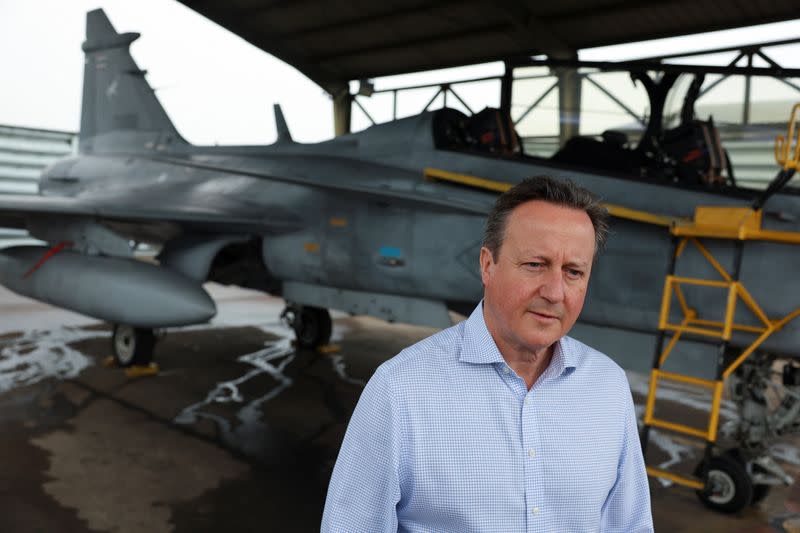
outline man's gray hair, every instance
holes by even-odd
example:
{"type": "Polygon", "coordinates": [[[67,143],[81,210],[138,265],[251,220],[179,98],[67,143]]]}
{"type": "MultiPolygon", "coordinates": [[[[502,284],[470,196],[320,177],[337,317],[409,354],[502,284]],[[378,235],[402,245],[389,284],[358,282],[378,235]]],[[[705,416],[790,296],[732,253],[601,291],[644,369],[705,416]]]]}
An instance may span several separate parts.
{"type": "Polygon", "coordinates": [[[492,258],[496,263],[503,240],[508,217],[515,208],[524,203],[535,200],[539,200],[554,204],[581,210],[587,213],[594,227],[595,239],[595,255],[604,247],[608,234],[608,213],[594,193],[569,181],[560,181],[547,176],[527,178],[499,196],[488,217],[484,235],[483,244],[492,254],[492,258]]]}

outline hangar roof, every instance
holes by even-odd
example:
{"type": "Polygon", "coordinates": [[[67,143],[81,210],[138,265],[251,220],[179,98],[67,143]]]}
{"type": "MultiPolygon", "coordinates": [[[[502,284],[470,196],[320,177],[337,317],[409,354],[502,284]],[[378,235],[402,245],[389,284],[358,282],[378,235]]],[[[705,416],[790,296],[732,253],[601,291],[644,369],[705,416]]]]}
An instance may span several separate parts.
{"type": "Polygon", "coordinates": [[[339,86],[345,81],[542,54],[554,57],[568,57],[578,49],[718,30],[797,18],[797,0],[658,0],[646,2],[635,0],[561,0],[554,2],[530,0],[234,0],[223,2],[212,0],[179,0],[184,4],[260,48],[290,64],[326,89],[339,86]]]}

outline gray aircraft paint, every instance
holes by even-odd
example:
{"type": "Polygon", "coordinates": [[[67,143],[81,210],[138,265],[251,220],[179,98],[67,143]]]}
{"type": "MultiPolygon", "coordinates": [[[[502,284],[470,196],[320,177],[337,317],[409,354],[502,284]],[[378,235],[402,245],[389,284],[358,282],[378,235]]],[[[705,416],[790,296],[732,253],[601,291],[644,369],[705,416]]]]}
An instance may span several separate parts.
{"type": "Polygon", "coordinates": [[[0,251],[0,282],[15,292],[38,300],[117,323],[148,327],[177,326],[207,321],[216,314],[215,304],[201,286],[176,272],[140,261],[124,258],[89,256],[67,250],[59,252],[40,264],[48,249],[42,246],[17,246],[0,251]]]}
{"type": "MultiPolygon", "coordinates": [[[[497,195],[424,179],[422,169],[430,167],[513,183],[533,175],[545,174],[572,180],[597,192],[608,202],[650,212],[689,217],[697,205],[749,205],[751,198],[558,166],[543,159],[506,159],[435,148],[433,130],[437,112],[425,113],[310,146],[293,142],[281,114],[276,113],[280,140],[271,146],[200,147],[187,144],[174,128],[127,51],[137,34],[117,34],[100,9],[87,15],[86,65],[80,155],[53,165],[42,176],[40,197],[0,197],[0,223],[9,227],[36,227],[36,236],[55,244],[67,226],[74,228],[89,254],[93,238],[86,228],[99,224],[125,241],[142,241],[165,246],[161,267],[197,285],[204,272],[211,272],[221,247],[251,242],[260,259],[256,273],[277,293],[298,303],[372,314],[391,320],[440,325],[447,323],[447,307],[465,310],[477,303],[482,294],[477,257],[485,218],[497,195]],[[36,223],[47,215],[50,224],[36,223]]],[[[671,240],[665,228],[615,218],[609,243],[595,265],[586,306],[576,333],[584,340],[601,348],[635,346],[620,361],[649,363],[671,240]]],[[[800,255],[790,246],[766,243],[746,243],[742,279],[771,317],[781,316],[798,305],[800,255]]],[[[800,195],[780,194],[769,200],[763,225],[770,229],[800,231],[800,195]]],[[[767,347],[793,355],[800,340],[800,325],[792,323],[769,340],[767,347]]],[[[688,292],[689,305],[721,315],[725,295],[708,291],[688,292]]],[[[687,250],[677,272],[684,275],[712,275],[699,254],[687,250]]],[[[687,343],[686,352],[692,361],[709,360],[705,344],[687,343]]],[[[732,260],[730,243],[710,245],[726,265],[732,260]]],[[[81,299],[94,297],[83,292],[59,304],[71,309],[82,309],[81,299]]],[[[134,288],[147,281],[119,277],[117,282],[134,288]]]]}

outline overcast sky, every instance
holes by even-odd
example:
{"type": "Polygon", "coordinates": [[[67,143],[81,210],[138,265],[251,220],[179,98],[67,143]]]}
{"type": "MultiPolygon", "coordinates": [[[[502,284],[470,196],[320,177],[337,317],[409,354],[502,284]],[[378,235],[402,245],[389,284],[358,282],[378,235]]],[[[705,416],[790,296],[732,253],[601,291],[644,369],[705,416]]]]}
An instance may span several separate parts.
{"type": "MultiPolygon", "coordinates": [[[[173,0],[92,0],[0,0],[0,124],[29,126],[74,131],[78,130],[83,67],[83,55],[80,46],[84,38],[85,12],[102,6],[118,32],[137,31],[143,35],[132,47],[132,54],[140,67],[148,71],[148,79],[178,129],[189,141],[199,144],[265,144],[275,139],[271,104],[281,103],[295,139],[307,142],[327,139],[333,135],[331,100],[322,90],[291,67],[256,48],[173,0]]],[[[581,59],[617,60],[667,53],[800,37],[800,20],[752,28],[598,49],[582,52],[581,59]]],[[[441,73],[408,75],[378,80],[378,87],[422,83],[432,80],[459,79],[500,73],[499,64],[491,64],[441,73]]],[[[365,120],[354,112],[355,127],[365,120]]]]}

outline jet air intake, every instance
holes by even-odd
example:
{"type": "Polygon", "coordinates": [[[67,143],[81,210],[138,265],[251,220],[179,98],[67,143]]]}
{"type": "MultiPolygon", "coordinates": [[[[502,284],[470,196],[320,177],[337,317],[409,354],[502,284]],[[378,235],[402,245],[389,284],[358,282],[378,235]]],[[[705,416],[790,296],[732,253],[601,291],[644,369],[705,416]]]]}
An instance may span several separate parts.
{"type": "Polygon", "coordinates": [[[54,254],[45,246],[19,246],[0,250],[0,283],[16,293],[109,322],[147,328],[178,326],[206,322],[216,314],[216,304],[199,284],[173,271],[137,260],[87,255],[65,250],[54,254]]]}

